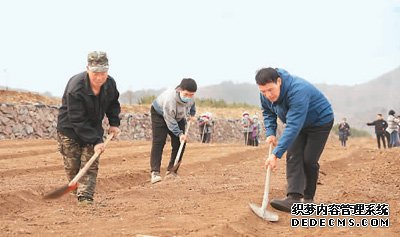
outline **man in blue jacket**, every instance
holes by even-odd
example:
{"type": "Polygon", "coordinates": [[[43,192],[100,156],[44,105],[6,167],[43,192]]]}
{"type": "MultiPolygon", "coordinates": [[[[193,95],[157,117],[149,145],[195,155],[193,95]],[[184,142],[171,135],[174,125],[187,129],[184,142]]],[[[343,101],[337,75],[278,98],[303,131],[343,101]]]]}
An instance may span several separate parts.
{"type": "Polygon", "coordinates": [[[308,82],[296,76],[291,75],[283,69],[263,68],[257,72],[255,79],[260,91],[260,96],[267,139],[267,143],[271,143],[276,146],[271,155],[266,162],[266,167],[270,166],[275,171],[277,167],[277,160],[281,158],[286,150],[287,152],[286,158],[287,160],[286,170],[287,182],[287,197],[282,199],[272,199],[271,206],[281,211],[290,212],[292,204],[302,201],[306,203],[313,202],[319,171],[319,166],[318,162],[327,140],[333,124],[334,116],[331,105],[327,99],[318,89],[308,82]],[[286,126],[278,143],[276,138],[277,118],[287,125],[286,126]]]}

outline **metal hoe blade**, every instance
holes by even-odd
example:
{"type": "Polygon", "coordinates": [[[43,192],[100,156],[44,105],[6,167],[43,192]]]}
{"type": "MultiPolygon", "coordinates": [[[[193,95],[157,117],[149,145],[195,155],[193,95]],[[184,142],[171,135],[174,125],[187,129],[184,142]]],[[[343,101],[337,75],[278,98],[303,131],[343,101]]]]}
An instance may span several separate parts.
{"type": "Polygon", "coordinates": [[[263,208],[256,205],[257,204],[250,203],[249,205],[252,211],[258,216],[263,219],[268,221],[275,222],[279,220],[279,216],[276,213],[268,211],[265,207],[263,210],[263,208]]]}

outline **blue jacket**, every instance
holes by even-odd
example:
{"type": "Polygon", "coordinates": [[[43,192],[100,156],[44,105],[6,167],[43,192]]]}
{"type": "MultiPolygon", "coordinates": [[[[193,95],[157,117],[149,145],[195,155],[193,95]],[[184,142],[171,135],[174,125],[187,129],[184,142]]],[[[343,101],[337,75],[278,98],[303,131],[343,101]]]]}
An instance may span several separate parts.
{"type": "Polygon", "coordinates": [[[310,83],[299,77],[290,75],[288,72],[282,69],[276,69],[282,81],[279,98],[276,102],[272,103],[260,93],[261,104],[263,111],[263,115],[266,132],[266,136],[276,135],[277,121],[277,116],[283,123],[287,124],[276,148],[273,150],[273,154],[280,158],[297,137],[302,128],[316,126],[320,126],[332,121],[334,117],[333,111],[331,105],[325,96],[314,86],[310,83]]]}

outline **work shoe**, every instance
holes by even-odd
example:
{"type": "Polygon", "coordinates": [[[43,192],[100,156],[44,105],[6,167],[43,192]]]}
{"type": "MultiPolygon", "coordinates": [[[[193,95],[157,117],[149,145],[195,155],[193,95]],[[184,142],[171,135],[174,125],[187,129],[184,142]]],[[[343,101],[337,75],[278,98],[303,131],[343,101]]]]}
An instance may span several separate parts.
{"type": "Polygon", "coordinates": [[[162,179],[160,175],[160,172],[154,171],[152,172],[151,173],[151,183],[153,184],[161,181],[162,179]]]}
{"type": "Polygon", "coordinates": [[[282,199],[272,199],[270,203],[271,206],[276,209],[281,211],[288,212],[290,213],[292,204],[301,202],[301,195],[296,193],[297,194],[289,194],[286,198],[282,199]]]}
{"type": "Polygon", "coordinates": [[[93,204],[93,198],[90,197],[80,196],[78,198],[78,204],[81,205],[89,205],[93,204]]]}
{"type": "Polygon", "coordinates": [[[173,179],[177,177],[178,177],[177,173],[173,171],[167,171],[166,174],[165,179],[173,179]]]}

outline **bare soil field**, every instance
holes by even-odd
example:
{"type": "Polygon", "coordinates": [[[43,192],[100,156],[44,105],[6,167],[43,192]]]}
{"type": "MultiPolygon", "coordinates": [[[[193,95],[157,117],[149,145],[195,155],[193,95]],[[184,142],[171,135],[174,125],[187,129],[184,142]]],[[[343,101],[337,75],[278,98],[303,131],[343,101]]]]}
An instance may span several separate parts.
{"type": "MultiPolygon", "coordinates": [[[[62,164],[62,160],[54,140],[4,140],[0,142],[0,236],[340,236],[400,236],[400,165],[400,149],[377,150],[373,139],[358,139],[349,141],[349,147],[345,149],[341,148],[336,140],[329,141],[321,159],[321,171],[316,200],[319,203],[386,203],[390,205],[390,227],[324,227],[292,228],[290,224],[291,214],[276,211],[281,219],[274,223],[264,221],[252,213],[248,206],[249,201],[261,205],[265,176],[264,161],[267,151],[267,146],[249,147],[239,144],[210,144],[188,143],[183,162],[179,174],[179,178],[163,181],[154,185],[150,184],[149,167],[149,159],[151,143],[147,141],[112,141],[100,159],[100,166],[95,204],[87,206],[78,205],[76,199],[72,194],[68,194],[57,200],[43,200],[42,196],[47,192],[67,183],[62,164]]],[[[279,169],[272,174],[270,198],[285,196],[285,159],[279,162],[279,169]]],[[[162,166],[165,170],[169,158],[170,148],[167,143],[162,166]]]]}

